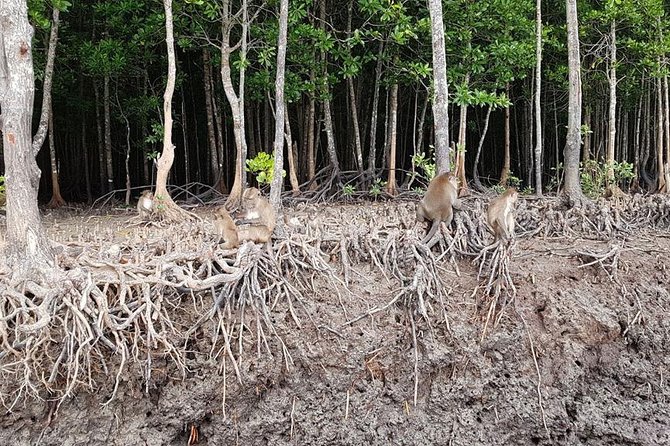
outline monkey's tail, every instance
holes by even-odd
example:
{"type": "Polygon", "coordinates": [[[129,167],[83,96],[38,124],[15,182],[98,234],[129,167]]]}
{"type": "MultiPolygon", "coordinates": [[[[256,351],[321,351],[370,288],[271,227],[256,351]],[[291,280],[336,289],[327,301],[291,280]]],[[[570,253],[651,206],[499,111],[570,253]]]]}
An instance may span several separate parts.
{"type": "Polygon", "coordinates": [[[426,244],[432,239],[439,228],[441,221],[438,219],[432,221],[432,223],[431,227],[426,236],[422,239],[422,244],[426,244]]]}

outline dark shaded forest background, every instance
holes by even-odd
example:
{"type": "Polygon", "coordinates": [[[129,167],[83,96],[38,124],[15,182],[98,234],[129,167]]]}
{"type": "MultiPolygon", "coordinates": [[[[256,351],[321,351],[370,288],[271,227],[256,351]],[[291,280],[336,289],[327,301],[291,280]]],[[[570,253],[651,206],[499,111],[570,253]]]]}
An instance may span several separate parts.
{"type": "MultiPolygon", "coordinates": [[[[397,168],[411,172],[413,155],[423,153],[432,158],[433,137],[430,21],[425,1],[370,0],[326,1],[290,1],[286,82],[287,114],[295,149],[298,182],[305,183],[330,163],[324,126],[324,104],[330,103],[339,168],[344,171],[371,170],[376,178],[386,179],[390,141],[389,120],[397,112],[397,168]],[[398,84],[397,107],[389,93],[398,84]],[[358,146],[365,165],[357,163],[358,146]]],[[[126,171],[132,188],[153,184],[153,160],[161,151],[162,99],[166,78],[164,15],[161,2],[148,0],[74,1],[62,11],[53,84],[53,130],[49,136],[54,144],[61,192],[66,202],[90,202],[109,191],[126,188],[126,171]]],[[[221,82],[222,9],[228,7],[233,15],[231,64],[234,87],[239,89],[239,69],[244,68],[244,120],[249,159],[261,152],[271,153],[274,136],[274,87],[277,32],[277,3],[193,0],[174,2],[178,81],[173,101],[175,158],[170,184],[202,183],[226,191],[233,182],[235,149],[230,108],[221,82]],[[248,53],[243,60],[238,45],[245,8],[249,22],[248,53]]],[[[615,161],[623,164],[620,186],[625,189],[632,185],[648,191],[665,191],[664,168],[670,154],[670,133],[667,73],[668,29],[667,3],[659,0],[625,1],[579,1],[583,94],[583,181],[593,181],[606,161],[613,82],[616,88],[615,161]],[[612,82],[612,68],[616,68],[617,78],[612,82]]],[[[466,178],[473,179],[475,167],[484,185],[497,184],[502,174],[506,148],[510,150],[511,181],[527,192],[533,191],[535,134],[533,109],[536,24],[536,2],[527,0],[443,1],[449,88],[449,140],[462,143],[461,116],[465,116],[466,178]],[[481,156],[476,167],[475,159],[482,135],[481,156]]],[[[564,2],[546,1],[542,3],[541,123],[543,189],[554,192],[559,187],[567,118],[567,58],[564,2]]],[[[51,4],[34,0],[30,17],[36,29],[33,45],[38,94],[35,101],[35,126],[39,117],[41,79],[49,36],[51,4]]],[[[48,143],[37,156],[41,171],[40,199],[47,202],[52,192],[48,143]]],[[[398,174],[398,183],[407,185],[408,174],[398,174]]]]}

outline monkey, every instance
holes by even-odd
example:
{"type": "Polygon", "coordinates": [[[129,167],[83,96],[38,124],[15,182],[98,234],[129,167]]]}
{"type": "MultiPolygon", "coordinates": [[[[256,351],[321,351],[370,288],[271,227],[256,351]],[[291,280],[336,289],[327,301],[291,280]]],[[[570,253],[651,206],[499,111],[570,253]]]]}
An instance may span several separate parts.
{"type": "Polygon", "coordinates": [[[438,229],[441,222],[445,222],[449,228],[453,218],[453,209],[461,210],[461,202],[458,198],[458,178],[450,172],[446,172],[439,175],[432,179],[423,198],[418,204],[416,208],[416,215],[418,223],[428,220],[433,222],[426,236],[422,239],[422,243],[427,243],[432,239],[438,229]]]}
{"type": "Polygon", "coordinates": [[[237,227],[237,234],[240,241],[250,241],[261,244],[270,242],[272,234],[272,232],[267,226],[260,224],[244,224],[237,227]]]}
{"type": "Polygon", "coordinates": [[[274,209],[267,199],[263,197],[258,189],[253,187],[245,189],[242,198],[242,207],[241,224],[249,224],[252,226],[264,225],[268,230],[271,235],[276,225],[276,214],[274,209]]]}
{"type": "Polygon", "coordinates": [[[506,240],[514,237],[515,224],[514,209],[515,204],[518,198],[518,192],[515,188],[510,187],[501,195],[492,199],[489,203],[487,211],[487,222],[495,237],[495,242],[502,239],[506,240]]]}
{"type": "Polygon", "coordinates": [[[146,190],[142,192],[137,204],[137,209],[140,219],[144,219],[150,216],[153,212],[153,202],[154,198],[153,194],[150,190],[146,190]]]}
{"type": "Polygon", "coordinates": [[[239,242],[238,229],[230,215],[224,207],[222,206],[215,211],[214,218],[214,224],[219,238],[219,242],[224,239],[223,249],[232,249],[239,246],[239,242]]]}

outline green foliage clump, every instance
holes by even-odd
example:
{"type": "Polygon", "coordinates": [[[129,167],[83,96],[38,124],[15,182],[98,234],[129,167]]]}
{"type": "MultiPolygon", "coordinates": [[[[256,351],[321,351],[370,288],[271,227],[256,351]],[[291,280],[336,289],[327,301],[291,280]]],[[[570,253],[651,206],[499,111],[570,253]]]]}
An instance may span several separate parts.
{"type": "Polygon", "coordinates": [[[343,186],[343,190],[342,191],[343,195],[347,198],[351,198],[355,192],[356,190],[354,185],[350,184],[347,184],[343,186]]]}
{"type": "MultiPolygon", "coordinates": [[[[271,183],[273,179],[274,165],[274,156],[264,152],[259,152],[254,158],[246,160],[246,171],[255,174],[257,183],[261,186],[266,185],[271,183]]],[[[286,171],[282,169],[282,177],[286,177],[286,171]]]]}
{"type": "Polygon", "coordinates": [[[614,173],[614,184],[618,185],[631,179],[634,177],[633,168],[633,164],[624,161],[620,162],[615,161],[612,163],[601,163],[595,160],[588,160],[580,164],[580,178],[582,189],[584,194],[592,198],[597,198],[603,195],[608,184],[607,175],[608,170],[612,169],[614,173]]]}
{"type": "Polygon", "coordinates": [[[429,182],[435,177],[436,171],[436,164],[434,158],[430,158],[426,157],[425,152],[420,153],[412,156],[412,165],[416,168],[421,168],[425,174],[421,175],[425,180],[429,182]]]}
{"type": "Polygon", "coordinates": [[[377,178],[370,188],[370,194],[376,199],[382,193],[383,189],[387,184],[387,182],[383,181],[379,178],[377,178]]]}

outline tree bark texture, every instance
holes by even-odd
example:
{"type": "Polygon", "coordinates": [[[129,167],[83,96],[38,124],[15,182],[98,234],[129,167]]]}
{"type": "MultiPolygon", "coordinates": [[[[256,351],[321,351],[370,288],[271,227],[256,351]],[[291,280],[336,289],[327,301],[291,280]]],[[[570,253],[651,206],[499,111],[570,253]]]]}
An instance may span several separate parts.
{"type": "Polygon", "coordinates": [[[579,205],[583,200],[580,179],[579,169],[581,138],[581,121],[582,105],[580,53],[580,46],[578,30],[578,22],[576,0],[566,0],[568,63],[569,92],[568,115],[568,124],[566,142],[564,150],[564,166],[565,180],[563,192],[570,206],[579,205]]]}
{"type": "MultiPolygon", "coordinates": [[[[283,152],[285,132],[285,103],[284,99],[285,67],[287,40],[288,4],[288,0],[280,0],[278,43],[275,88],[275,102],[276,106],[275,115],[274,158],[274,166],[273,179],[270,192],[270,201],[275,209],[281,209],[281,197],[284,181],[282,174],[283,172],[283,152]]],[[[288,151],[292,150],[289,144],[288,151]]]]}
{"type": "Polygon", "coordinates": [[[386,191],[389,195],[394,196],[397,194],[396,172],[397,122],[398,96],[398,84],[397,82],[392,85],[390,94],[389,117],[389,145],[388,166],[389,170],[386,191]]]}
{"type": "Polygon", "coordinates": [[[435,95],[433,105],[433,110],[435,134],[435,152],[437,168],[437,174],[439,174],[450,171],[449,143],[448,94],[444,31],[442,8],[442,0],[428,0],[428,5],[431,23],[433,78],[435,95]]]}
{"type": "Polygon", "coordinates": [[[40,173],[34,155],[31,131],[31,126],[34,98],[34,76],[31,44],[33,35],[33,30],[28,20],[26,2],[19,0],[3,0],[0,4],[0,105],[2,112],[2,128],[6,183],[6,246],[5,259],[12,270],[27,276],[38,275],[46,268],[54,268],[54,255],[42,224],[37,201],[40,173]]]}
{"type": "Polygon", "coordinates": [[[543,139],[542,141],[541,94],[541,77],[542,55],[542,17],[541,10],[542,0],[536,0],[536,56],[535,79],[535,147],[534,153],[535,163],[535,191],[537,196],[543,196],[542,179],[542,172],[543,168],[542,151],[543,139]]]}

